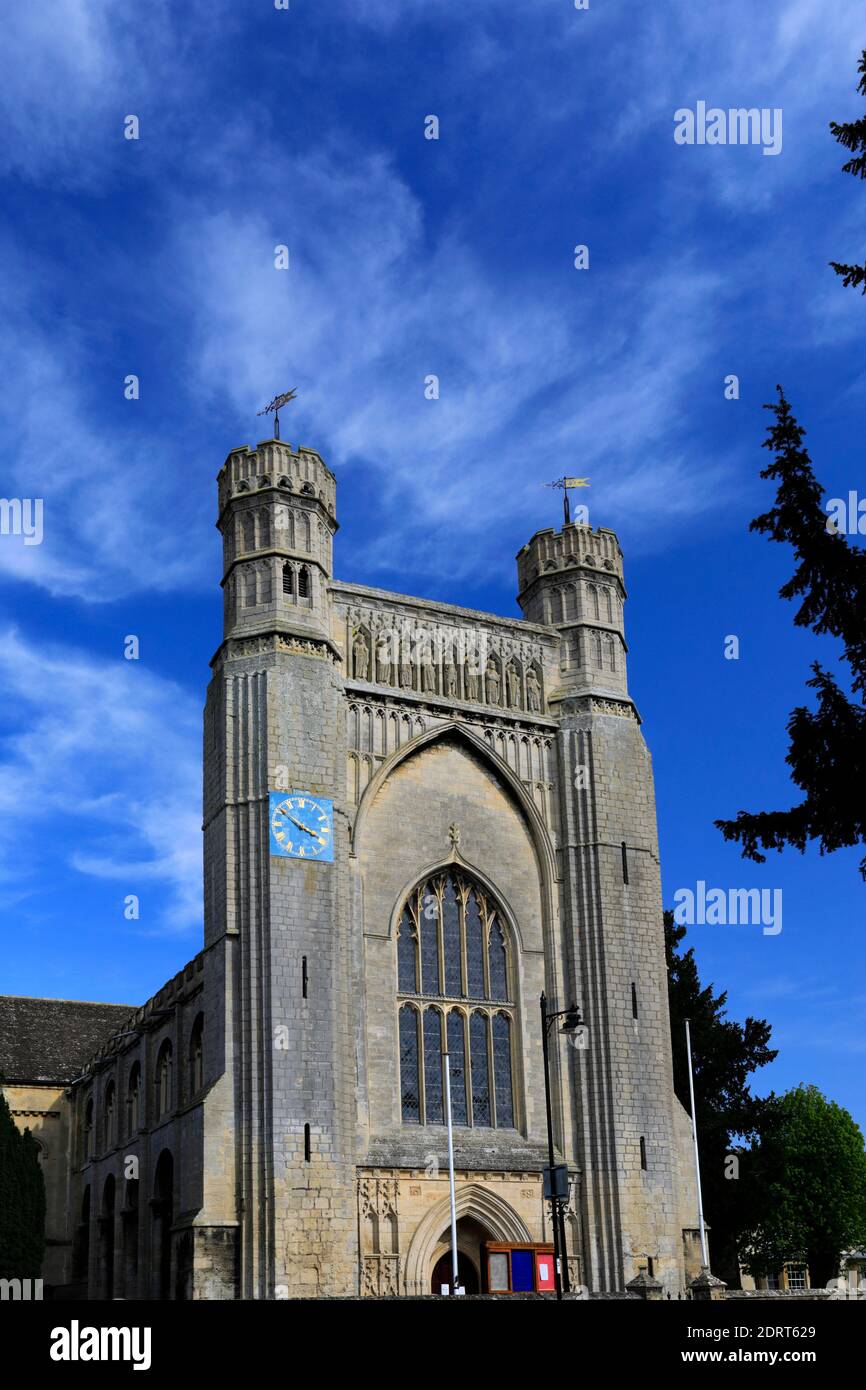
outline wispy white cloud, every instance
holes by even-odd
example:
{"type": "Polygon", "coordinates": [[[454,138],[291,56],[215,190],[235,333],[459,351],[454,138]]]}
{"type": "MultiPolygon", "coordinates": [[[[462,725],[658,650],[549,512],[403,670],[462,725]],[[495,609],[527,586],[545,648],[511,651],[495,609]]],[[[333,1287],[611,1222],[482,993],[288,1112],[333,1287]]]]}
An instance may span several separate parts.
{"type": "MultiPolygon", "coordinates": [[[[508,528],[543,523],[540,483],[566,467],[593,472],[593,516],[628,512],[632,543],[662,545],[674,528],[707,512],[715,483],[745,470],[732,445],[694,451],[696,385],[717,369],[718,343],[739,319],[748,339],[756,313],[784,321],[787,341],[837,344],[856,330],[855,310],[828,275],[817,290],[804,269],[795,201],[839,162],[825,127],[853,80],[859,7],[843,2],[828,34],[822,4],[807,0],[760,12],[743,0],[709,14],[688,3],[642,7],[627,34],[606,11],[577,12],[558,3],[515,8],[504,27],[500,5],[348,3],[336,6],[342,26],[448,26],[454,44],[432,87],[457,119],[459,94],[487,131],[502,125],[502,159],[477,166],[444,219],[372,134],[355,130],[350,110],[296,142],[281,140],[258,94],[247,94],[218,122],[204,116],[236,17],[228,6],[159,4],[141,12],[61,0],[57,9],[16,12],[0,75],[18,178],[109,186],[123,145],[107,134],[136,101],[163,130],[202,97],[202,118],[183,127],[184,160],[196,177],[177,177],[178,139],[145,140],[137,167],[141,197],[160,229],[118,289],[143,338],[156,325],[146,317],[150,300],[167,304],[176,324],[176,403],[252,419],[265,394],[281,382],[302,387],[286,431],[297,431],[341,469],[363,460],[377,488],[377,529],[353,562],[372,575],[400,558],[407,575],[492,573],[508,528]],[[627,154],[652,160],[626,265],[596,234],[590,273],[572,271],[562,227],[530,268],[504,270],[476,227],[476,215],[498,197],[505,212],[521,169],[541,155],[557,178],[557,153],[578,147],[589,178],[609,178],[627,154]],[[763,159],[757,150],[674,149],[672,110],[696,98],[784,106],[787,144],[780,160],[763,159]],[[778,220],[734,225],[718,264],[694,220],[710,198],[736,217],[790,198],[778,220]],[[273,269],[274,246],[290,245],[291,270],[273,269]],[[51,89],[64,91],[63,119],[52,121],[51,89]],[[424,379],[439,376],[440,400],[424,400],[424,379]],[[484,100],[471,99],[479,64],[485,71],[484,100]],[[823,140],[825,165],[809,161],[823,140]]],[[[20,293],[27,248],[12,246],[0,282],[8,308],[0,340],[5,405],[0,415],[6,491],[46,497],[44,545],[0,544],[0,569],[58,592],[94,599],[206,582],[212,471],[203,465],[195,492],[176,465],[168,429],[118,427],[92,388],[95,337],[114,333],[111,268],[86,285],[88,330],[54,319],[20,293]]],[[[40,295],[49,303],[70,286],[61,267],[41,266],[40,295]]],[[[451,132],[435,153],[419,138],[419,160],[448,154],[451,132]]],[[[296,8],[272,22],[304,26],[296,8]]]]}
{"type": "Polygon", "coordinates": [[[82,874],[115,881],[119,900],[132,893],[141,897],[140,929],[147,931],[184,930],[201,923],[200,718],[198,702],[177,685],[149,672],[142,661],[100,660],[78,649],[37,644],[10,627],[0,633],[0,713],[7,732],[0,743],[0,900],[21,900],[31,882],[41,882],[47,854],[82,874]]]}

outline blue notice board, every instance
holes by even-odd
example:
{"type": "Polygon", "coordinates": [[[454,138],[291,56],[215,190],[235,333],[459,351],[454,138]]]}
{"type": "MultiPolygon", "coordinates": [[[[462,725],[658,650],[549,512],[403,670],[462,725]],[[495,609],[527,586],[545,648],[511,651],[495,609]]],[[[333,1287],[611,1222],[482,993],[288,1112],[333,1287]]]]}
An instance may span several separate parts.
{"type": "Polygon", "coordinates": [[[512,1292],[533,1292],[535,1288],[534,1267],[534,1253],[530,1250],[512,1250],[511,1255],[512,1292]]]}

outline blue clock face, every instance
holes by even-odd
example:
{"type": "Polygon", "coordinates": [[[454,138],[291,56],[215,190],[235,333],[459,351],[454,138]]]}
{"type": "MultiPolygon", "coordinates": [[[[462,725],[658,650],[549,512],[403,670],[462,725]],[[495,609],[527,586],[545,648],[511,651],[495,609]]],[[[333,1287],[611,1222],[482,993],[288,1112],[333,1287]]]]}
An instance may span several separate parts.
{"type": "Polygon", "coordinates": [[[273,791],[269,793],[270,851],[272,855],[309,860],[333,861],[333,801],[298,790],[290,793],[273,791]]]}

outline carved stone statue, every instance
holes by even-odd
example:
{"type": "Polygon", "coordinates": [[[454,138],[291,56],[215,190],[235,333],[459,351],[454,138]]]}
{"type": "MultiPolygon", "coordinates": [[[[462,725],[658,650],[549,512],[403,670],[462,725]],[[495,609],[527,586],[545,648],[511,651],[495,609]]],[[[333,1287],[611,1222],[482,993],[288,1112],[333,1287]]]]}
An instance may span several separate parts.
{"type": "Polygon", "coordinates": [[[436,687],[435,670],[430,643],[426,642],[422,648],[421,657],[423,688],[424,692],[435,693],[436,687]]]}
{"type": "Polygon", "coordinates": [[[412,676],[411,653],[409,643],[404,641],[400,671],[400,684],[402,688],[408,689],[412,687],[412,676]]]}
{"type": "Polygon", "coordinates": [[[474,701],[478,699],[478,678],[477,661],[474,654],[469,657],[466,665],[465,678],[465,682],[466,696],[468,700],[474,701]]]}
{"type": "Polygon", "coordinates": [[[530,711],[540,712],[541,707],[540,690],[540,686],[538,678],[534,668],[530,667],[526,676],[527,706],[530,711]]]}
{"type": "Polygon", "coordinates": [[[380,683],[390,684],[391,662],[390,638],[384,634],[378,640],[376,652],[377,658],[377,676],[380,683]]]}
{"type": "Polygon", "coordinates": [[[449,652],[446,658],[444,669],[445,686],[446,694],[450,697],[456,697],[457,691],[457,671],[454,663],[452,654],[449,652]]]}
{"type": "Polygon", "coordinates": [[[510,663],[507,668],[506,676],[507,680],[508,702],[511,707],[519,707],[520,703],[520,683],[519,672],[514,664],[510,663]]]}
{"type": "Polygon", "coordinates": [[[365,681],[367,677],[369,657],[369,648],[363,632],[359,631],[356,636],[353,645],[354,675],[356,679],[365,681]]]}
{"type": "Polygon", "coordinates": [[[487,661],[486,672],[487,703],[491,705],[498,705],[500,702],[500,677],[498,669],[492,658],[487,661]]]}

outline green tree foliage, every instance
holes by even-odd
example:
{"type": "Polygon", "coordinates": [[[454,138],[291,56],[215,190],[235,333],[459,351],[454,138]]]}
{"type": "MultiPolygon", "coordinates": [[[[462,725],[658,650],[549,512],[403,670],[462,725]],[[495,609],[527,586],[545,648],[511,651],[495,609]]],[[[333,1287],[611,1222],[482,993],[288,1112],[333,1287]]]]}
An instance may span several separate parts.
{"type": "Polygon", "coordinates": [[[702,988],[692,949],[678,951],[687,928],[674,924],[673,913],[667,910],[664,917],[675,1091],[686,1110],[690,1111],[689,1086],[684,1024],[689,1019],[695,1080],[695,1097],[705,1215],[711,1230],[711,1261],[713,1272],[733,1286],[739,1285],[738,1248],[742,1234],[751,1222],[752,1185],[742,1171],[732,1178],[731,1154],[741,1161],[741,1143],[760,1136],[769,1102],[753,1097],[748,1086],[751,1073],[775,1059],[777,1052],[769,1048],[770,1026],[766,1021],[748,1017],[743,1025],[725,1017],[727,993],[716,994],[711,984],[702,988]]]}
{"type": "Polygon", "coordinates": [[[44,1252],[45,1198],[44,1182],[35,1141],[28,1129],[22,1134],[15,1125],[5,1096],[0,1089],[0,1278],[39,1278],[44,1252]]]}
{"type": "MultiPolygon", "coordinates": [[[[852,157],[842,167],[843,171],[861,179],[866,178],[866,115],[856,121],[843,123],[830,122],[830,129],[835,139],[852,153],[852,157]]],[[[838,275],[842,276],[844,286],[863,287],[862,293],[866,294],[866,264],[859,266],[830,262],[831,266],[838,275]]],[[[861,55],[858,70],[861,75],[857,90],[866,97],[866,49],[861,55]]]]}
{"type": "Polygon", "coordinates": [[[838,1275],[842,1252],[866,1243],[866,1152],[861,1131],[848,1112],[825,1098],[817,1087],[802,1085],[773,1100],[773,1112],[749,1158],[750,1177],[760,1200],[756,1203],[752,1224],[743,1241],[744,1265],[754,1274],[776,1273],[788,1260],[801,1259],[808,1265],[813,1287],[823,1287],[838,1275]]]}
{"type": "MultiPolygon", "coordinates": [[[[735,820],[716,820],[726,839],[740,842],[744,857],[763,863],[765,850],[793,846],[803,852],[808,841],[818,843],[822,854],[842,847],[866,844],[866,711],[863,701],[866,690],[866,551],[849,543],[820,507],[823,490],[814,475],[809,454],[803,446],[804,435],[780,386],[778,402],[766,407],[776,414],[763,445],[776,455],[761,476],[778,482],[775,507],[752,522],[751,529],[793,545],[797,565],[793,576],[779,591],[781,598],[802,600],[794,618],[795,624],[841,640],[843,647],[842,659],[852,668],[851,700],[830,674],[815,661],[809,686],[817,692],[817,710],[798,706],[788,719],[789,750],[786,758],[794,783],[805,793],[802,802],[788,810],[769,812],[739,812],[735,820]]],[[[866,856],[859,867],[866,879],[866,856]]]]}

